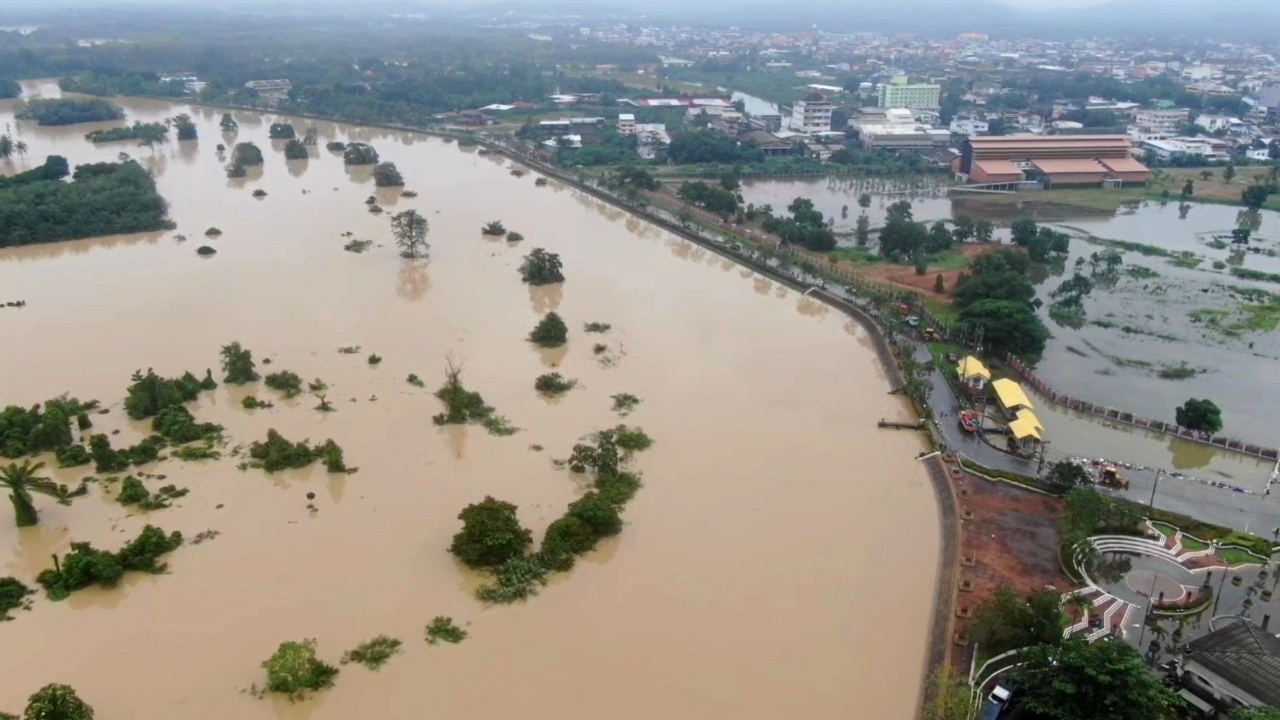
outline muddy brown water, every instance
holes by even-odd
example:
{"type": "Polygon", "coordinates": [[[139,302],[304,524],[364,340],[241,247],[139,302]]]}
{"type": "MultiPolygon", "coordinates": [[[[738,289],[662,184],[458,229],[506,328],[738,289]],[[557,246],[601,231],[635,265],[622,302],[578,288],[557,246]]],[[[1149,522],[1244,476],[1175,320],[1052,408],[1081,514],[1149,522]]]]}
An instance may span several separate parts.
{"type": "MultiPolygon", "coordinates": [[[[34,609],[0,625],[0,710],[20,711],[30,693],[47,682],[71,683],[103,718],[129,718],[574,717],[605,711],[619,718],[914,717],[940,545],[936,504],[917,455],[918,436],[875,429],[875,420],[907,413],[888,389],[865,333],[839,313],[566,187],[511,176],[512,163],[432,138],[318,122],[322,145],[307,162],[289,163],[265,135],[270,118],[239,112],[239,140],[255,140],[267,163],[242,181],[228,180],[214,151],[221,111],[126,99],[130,122],[189,112],[199,124],[200,140],[147,149],[86,142],[87,126],[17,129],[31,148],[27,166],[54,152],[76,163],[111,159],[124,150],[152,168],[178,228],[169,232],[0,250],[0,289],[28,307],[0,312],[4,343],[0,403],[28,405],[62,392],[100,399],[113,410],[93,420],[120,445],[143,437],[146,425],[128,421],[120,406],[131,372],[149,366],[166,375],[215,366],[219,345],[237,339],[253,350],[261,371],[288,369],[327,381],[337,413],[319,414],[310,395],[284,401],[264,387],[222,387],[199,400],[197,417],[225,424],[234,446],[278,429],[291,439],[337,440],[357,475],[330,475],[319,467],[273,475],[236,469],[236,459],[146,467],[191,492],[172,508],[145,515],[125,510],[95,489],[68,507],[37,499],[42,523],[21,531],[0,521],[0,572],[29,582],[74,540],[113,550],[149,522],[188,535],[218,529],[219,538],[172,552],[165,576],[131,576],[116,590],[84,590],[57,604],[38,597],[34,609]],[[477,581],[446,553],[460,508],[489,494],[514,502],[537,535],[582,489],[572,476],[551,466],[582,434],[617,423],[609,396],[622,391],[644,399],[627,422],[644,427],[657,444],[634,462],[646,485],[625,512],[626,529],[527,603],[486,608],[471,595],[477,581]],[[302,703],[255,699],[243,691],[265,679],[260,665],[283,640],[314,638],[328,661],[380,632],[403,639],[406,649],[378,672],[345,665],[334,688],[302,703]],[[449,355],[465,363],[465,380],[523,432],[496,438],[477,427],[439,429],[429,419],[440,407],[431,395],[449,355]],[[375,190],[364,169],[347,169],[322,144],[333,139],[369,141],[404,173],[417,199],[375,190]],[[388,220],[365,212],[372,193],[391,211],[415,207],[431,221],[431,260],[406,262],[392,248],[388,220]],[[521,256],[537,245],[562,254],[568,283],[530,290],[515,272],[521,256]],[[548,308],[566,316],[572,337],[563,350],[538,352],[522,338],[548,308]],[[422,629],[436,615],[450,615],[472,634],[459,646],[427,646],[422,629]],[[581,384],[559,402],[537,396],[532,379],[554,367],[581,384]],[[519,247],[481,239],[478,227],[496,218],[527,237],[519,247]],[[377,243],[366,255],[343,252],[346,230],[377,243]],[[276,402],[273,410],[246,412],[238,402],[249,392],[276,402]],[[580,332],[584,321],[609,321],[614,330],[600,337],[580,332]],[[610,367],[592,354],[594,342],[609,344],[610,367]],[[204,260],[194,250],[207,242],[220,252],[204,260]],[[425,391],[404,382],[410,372],[428,381],[425,391]],[[364,358],[370,351],[385,358],[375,369],[364,358]]],[[[82,471],[53,470],[59,481],[75,482],[82,471]]],[[[11,103],[0,106],[0,124],[11,122],[11,103]]]]}

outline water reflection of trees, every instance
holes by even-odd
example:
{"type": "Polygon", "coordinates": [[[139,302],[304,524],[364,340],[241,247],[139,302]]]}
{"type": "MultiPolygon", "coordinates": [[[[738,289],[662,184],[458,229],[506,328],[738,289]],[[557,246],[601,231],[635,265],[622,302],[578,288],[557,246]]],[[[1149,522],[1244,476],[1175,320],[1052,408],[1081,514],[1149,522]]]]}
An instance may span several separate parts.
{"type": "Polygon", "coordinates": [[[399,202],[403,188],[399,187],[388,187],[384,188],[377,188],[375,191],[375,197],[378,204],[385,207],[395,205],[399,202]]]}
{"type": "Polygon", "coordinates": [[[417,301],[422,299],[431,288],[431,284],[428,272],[429,260],[420,259],[418,260],[403,260],[397,274],[397,284],[396,291],[398,296],[409,301],[417,301]]]}
{"type": "Polygon", "coordinates": [[[808,317],[822,317],[828,314],[830,308],[824,303],[818,301],[806,296],[801,296],[798,301],[796,307],[797,312],[802,315],[808,317]]]}
{"type": "Polygon", "coordinates": [[[1173,468],[1177,470],[1184,470],[1204,468],[1210,465],[1219,451],[1211,446],[1179,439],[1175,437],[1170,437],[1168,448],[1172,461],[1173,468]]]}
{"type": "Polygon", "coordinates": [[[372,181],[372,175],[373,165],[344,165],[344,172],[353,183],[360,184],[366,184],[372,181]]]}
{"type": "Polygon", "coordinates": [[[49,558],[71,539],[66,525],[55,528],[47,522],[31,527],[18,529],[18,542],[12,560],[5,565],[6,573],[22,577],[33,577],[48,567],[49,558]]]}
{"type": "Polygon", "coordinates": [[[285,160],[285,166],[290,176],[295,177],[300,177],[305,174],[309,166],[309,159],[297,159],[295,160],[285,160]]]}
{"type": "Polygon", "coordinates": [[[156,244],[164,234],[162,231],[97,238],[28,245],[3,249],[0,253],[0,262],[13,261],[22,262],[27,261],[52,259],[68,255],[84,255],[96,249],[108,249],[131,246],[143,243],[151,245],[156,244]]]}
{"type": "Polygon", "coordinates": [[[247,174],[243,177],[227,179],[227,187],[232,188],[244,188],[247,184],[259,181],[264,175],[264,165],[253,165],[245,168],[247,174]]]}
{"type": "Polygon", "coordinates": [[[540,315],[556,310],[559,306],[563,299],[564,286],[562,283],[538,286],[528,285],[529,296],[533,310],[540,315]]]}

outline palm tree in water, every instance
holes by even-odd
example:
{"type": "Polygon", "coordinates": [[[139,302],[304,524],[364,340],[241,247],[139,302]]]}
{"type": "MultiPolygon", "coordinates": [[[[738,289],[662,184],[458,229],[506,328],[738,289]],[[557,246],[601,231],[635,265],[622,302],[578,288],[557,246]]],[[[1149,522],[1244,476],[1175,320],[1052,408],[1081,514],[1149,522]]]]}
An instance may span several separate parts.
{"type": "Polygon", "coordinates": [[[31,493],[38,493],[64,501],[65,497],[65,490],[49,479],[38,475],[45,463],[32,464],[26,460],[22,465],[12,464],[0,470],[0,490],[8,490],[15,513],[17,527],[25,527],[35,525],[39,519],[32,499],[31,493]]]}
{"type": "Polygon", "coordinates": [[[8,161],[11,158],[15,151],[15,147],[13,142],[8,135],[0,135],[0,160],[8,161]]]}
{"type": "Polygon", "coordinates": [[[27,145],[24,141],[19,140],[13,143],[13,149],[15,153],[21,157],[25,157],[29,149],[27,145]]]}

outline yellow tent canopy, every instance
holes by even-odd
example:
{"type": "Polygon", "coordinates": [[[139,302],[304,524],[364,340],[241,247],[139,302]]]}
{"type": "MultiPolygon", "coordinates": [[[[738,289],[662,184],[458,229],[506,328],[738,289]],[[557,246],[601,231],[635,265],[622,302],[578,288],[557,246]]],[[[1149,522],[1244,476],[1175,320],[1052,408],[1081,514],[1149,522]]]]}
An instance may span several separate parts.
{"type": "Polygon", "coordinates": [[[1005,378],[992,381],[991,386],[995,392],[1000,403],[1006,410],[1013,412],[1024,408],[1028,409],[1034,406],[1019,384],[1012,380],[1005,378]]]}
{"type": "Polygon", "coordinates": [[[959,375],[962,379],[967,380],[978,377],[990,380],[991,376],[991,372],[980,360],[973,356],[967,356],[961,360],[958,366],[958,371],[959,375]]]}

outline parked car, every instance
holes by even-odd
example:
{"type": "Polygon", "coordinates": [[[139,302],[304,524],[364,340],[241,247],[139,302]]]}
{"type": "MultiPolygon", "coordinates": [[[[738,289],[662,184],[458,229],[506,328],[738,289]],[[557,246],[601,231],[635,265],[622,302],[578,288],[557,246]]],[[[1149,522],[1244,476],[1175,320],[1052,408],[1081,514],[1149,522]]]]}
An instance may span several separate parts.
{"type": "Polygon", "coordinates": [[[981,709],[980,720],[998,720],[1004,716],[1008,707],[1011,696],[1011,692],[1003,686],[997,685],[987,697],[981,709]]]}

